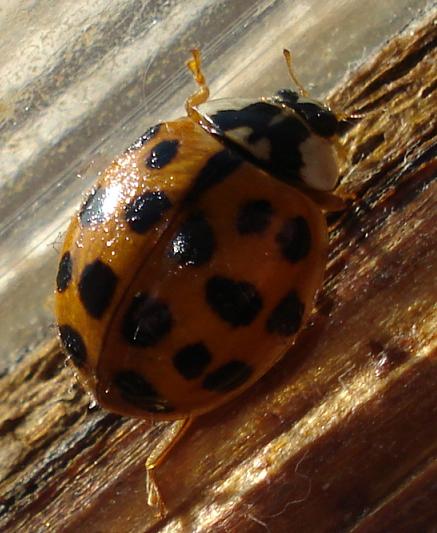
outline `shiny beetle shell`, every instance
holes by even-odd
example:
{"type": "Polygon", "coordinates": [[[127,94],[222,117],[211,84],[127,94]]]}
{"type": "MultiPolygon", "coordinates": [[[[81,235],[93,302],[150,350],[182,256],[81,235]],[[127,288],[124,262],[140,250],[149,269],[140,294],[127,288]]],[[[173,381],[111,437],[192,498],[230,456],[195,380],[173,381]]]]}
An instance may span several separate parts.
{"type": "Polygon", "coordinates": [[[335,188],[338,173],[331,141],[338,126],[334,115],[319,103],[305,99],[285,89],[273,97],[251,102],[243,100],[213,101],[197,106],[192,116],[155,125],[109,166],[99,179],[70,223],[64,242],[57,278],[56,314],[61,342],[84,384],[103,407],[123,415],[177,419],[204,413],[231,399],[265,374],[289,349],[312,309],[316,293],[322,284],[327,252],[327,228],[321,208],[304,192],[310,187],[324,191],[335,188]]]}

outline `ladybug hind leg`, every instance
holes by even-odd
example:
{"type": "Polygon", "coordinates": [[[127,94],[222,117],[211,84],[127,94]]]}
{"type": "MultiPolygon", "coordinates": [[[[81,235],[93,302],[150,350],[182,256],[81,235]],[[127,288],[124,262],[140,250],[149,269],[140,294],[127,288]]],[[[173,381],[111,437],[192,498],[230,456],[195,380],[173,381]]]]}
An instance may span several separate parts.
{"type": "Polygon", "coordinates": [[[151,452],[145,464],[147,472],[146,484],[147,500],[148,505],[155,510],[158,517],[161,518],[168,514],[158,486],[155,475],[155,471],[165,460],[173,448],[185,434],[191,425],[193,418],[189,417],[176,422],[171,429],[170,434],[166,435],[159,445],[151,452]]]}

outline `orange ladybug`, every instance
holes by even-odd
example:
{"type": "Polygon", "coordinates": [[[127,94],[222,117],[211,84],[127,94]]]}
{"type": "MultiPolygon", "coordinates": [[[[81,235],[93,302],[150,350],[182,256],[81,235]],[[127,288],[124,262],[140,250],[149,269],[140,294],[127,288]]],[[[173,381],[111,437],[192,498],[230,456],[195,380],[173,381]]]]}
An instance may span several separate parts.
{"type": "MultiPolygon", "coordinates": [[[[181,432],[188,426],[187,421],[232,399],[266,373],[289,349],[312,310],[316,292],[322,286],[328,243],[326,222],[321,209],[330,195],[313,191],[330,191],[336,187],[338,174],[334,144],[338,123],[335,114],[322,104],[286,88],[275,95],[255,101],[240,99],[208,101],[209,91],[200,68],[200,53],[195,49],[189,66],[200,89],[186,101],[187,117],[155,125],[146,132],[102,173],[67,230],[56,281],[56,317],[61,343],[83,383],[102,407],[121,415],[164,420],[182,419],[181,432]]],[[[149,503],[162,506],[154,480],[150,478],[149,503]]],[[[149,471],[160,463],[167,450],[148,462],[149,471]]]]}

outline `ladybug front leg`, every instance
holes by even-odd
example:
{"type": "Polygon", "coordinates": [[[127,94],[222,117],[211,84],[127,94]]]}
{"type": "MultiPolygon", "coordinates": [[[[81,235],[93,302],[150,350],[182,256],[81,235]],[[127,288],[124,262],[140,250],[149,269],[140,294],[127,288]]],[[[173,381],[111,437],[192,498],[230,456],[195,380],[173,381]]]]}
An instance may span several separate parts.
{"type": "Polygon", "coordinates": [[[202,118],[196,108],[197,106],[206,102],[209,96],[209,88],[207,84],[201,68],[201,57],[199,49],[193,49],[192,52],[193,58],[186,62],[199,88],[194,94],[187,98],[185,106],[188,116],[197,123],[201,122],[202,118]]]}

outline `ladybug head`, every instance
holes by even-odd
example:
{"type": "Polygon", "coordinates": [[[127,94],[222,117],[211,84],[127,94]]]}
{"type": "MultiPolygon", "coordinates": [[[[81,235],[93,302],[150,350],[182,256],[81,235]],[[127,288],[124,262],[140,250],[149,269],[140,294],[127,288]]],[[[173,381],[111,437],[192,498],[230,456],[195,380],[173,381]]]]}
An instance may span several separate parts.
{"type": "Polygon", "coordinates": [[[322,137],[329,138],[338,133],[339,123],[335,114],[328,108],[319,101],[305,97],[290,89],[281,89],[276,94],[272,100],[293,110],[303,118],[314,133],[322,137]]]}
{"type": "Polygon", "coordinates": [[[187,100],[186,107],[188,115],[209,133],[217,137],[220,141],[231,149],[238,152],[252,163],[262,168],[278,179],[292,185],[302,185],[322,191],[329,191],[335,188],[339,175],[334,147],[331,138],[338,132],[338,122],[334,113],[321,103],[307,98],[305,90],[296,79],[291,66],[291,53],[287,50],[283,51],[289,70],[290,76],[300,90],[300,94],[292,90],[282,89],[273,96],[256,100],[236,99],[208,100],[209,91],[200,67],[200,56],[198,50],[194,50],[192,60],[187,63],[199,87],[198,91],[187,100]]]}

